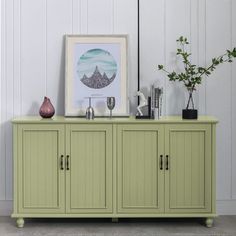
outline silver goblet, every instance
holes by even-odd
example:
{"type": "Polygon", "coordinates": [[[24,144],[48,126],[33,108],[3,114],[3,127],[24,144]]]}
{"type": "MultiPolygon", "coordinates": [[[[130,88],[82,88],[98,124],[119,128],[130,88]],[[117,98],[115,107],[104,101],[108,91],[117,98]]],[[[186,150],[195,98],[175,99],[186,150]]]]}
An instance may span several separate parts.
{"type": "Polygon", "coordinates": [[[115,105],[115,97],[107,97],[107,106],[110,111],[110,120],[112,117],[112,110],[114,109],[115,105]]]}

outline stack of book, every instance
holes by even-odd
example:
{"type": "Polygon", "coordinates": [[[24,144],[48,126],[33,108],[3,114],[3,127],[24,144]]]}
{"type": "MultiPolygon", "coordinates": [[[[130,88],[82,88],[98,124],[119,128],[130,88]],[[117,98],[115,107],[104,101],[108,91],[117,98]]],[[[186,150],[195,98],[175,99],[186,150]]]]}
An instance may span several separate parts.
{"type": "Polygon", "coordinates": [[[163,88],[161,87],[155,87],[153,84],[151,87],[151,111],[150,118],[153,119],[160,119],[162,115],[162,111],[163,95],[163,88]]]}

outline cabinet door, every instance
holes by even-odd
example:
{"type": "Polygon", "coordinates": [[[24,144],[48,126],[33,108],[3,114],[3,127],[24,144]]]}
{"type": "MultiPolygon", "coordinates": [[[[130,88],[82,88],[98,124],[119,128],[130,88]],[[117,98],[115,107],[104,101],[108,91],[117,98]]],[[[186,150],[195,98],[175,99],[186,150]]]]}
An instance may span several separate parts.
{"type": "Polygon", "coordinates": [[[166,126],[165,135],[165,150],[168,160],[168,168],[166,164],[165,177],[165,196],[166,201],[165,206],[165,211],[171,213],[187,213],[210,212],[211,210],[211,154],[211,125],[191,124],[181,124],[177,125],[170,125],[166,126]]]}
{"type": "Polygon", "coordinates": [[[65,211],[64,185],[65,175],[64,170],[61,170],[61,157],[64,153],[64,125],[46,125],[36,124],[34,125],[18,125],[18,132],[17,155],[17,171],[19,210],[20,213],[61,213],[65,211]]]}
{"type": "Polygon", "coordinates": [[[139,125],[132,124],[128,125],[118,125],[117,135],[118,139],[117,153],[118,155],[118,213],[133,213],[139,214],[164,212],[164,171],[162,167],[162,163],[161,156],[163,156],[164,150],[164,129],[162,125],[155,125],[141,124],[139,125]]]}
{"type": "Polygon", "coordinates": [[[66,174],[66,184],[67,200],[66,211],[69,213],[107,213],[112,212],[112,125],[92,124],[87,125],[79,124],[77,125],[67,125],[66,131],[67,139],[66,147],[68,156],[68,161],[69,165],[66,174]]]}

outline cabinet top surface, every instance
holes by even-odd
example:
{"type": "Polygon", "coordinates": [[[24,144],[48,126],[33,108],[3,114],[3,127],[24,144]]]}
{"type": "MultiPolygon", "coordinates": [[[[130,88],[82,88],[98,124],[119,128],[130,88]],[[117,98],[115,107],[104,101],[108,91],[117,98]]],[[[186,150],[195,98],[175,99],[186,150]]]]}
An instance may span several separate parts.
{"type": "Polygon", "coordinates": [[[198,119],[194,120],[185,120],[180,116],[165,116],[158,120],[146,119],[136,119],[133,117],[126,117],[114,118],[110,119],[106,117],[100,118],[96,118],[93,120],[87,120],[84,118],[72,117],[56,116],[52,117],[54,118],[44,119],[39,116],[23,116],[21,117],[17,117],[12,120],[13,123],[17,123],[34,124],[34,123],[55,124],[59,123],[64,124],[89,123],[94,124],[101,123],[99,124],[106,123],[114,124],[125,123],[134,123],[138,124],[138,123],[142,124],[145,123],[150,124],[167,123],[165,124],[172,123],[217,123],[218,121],[215,117],[211,116],[199,116],[198,119]]]}

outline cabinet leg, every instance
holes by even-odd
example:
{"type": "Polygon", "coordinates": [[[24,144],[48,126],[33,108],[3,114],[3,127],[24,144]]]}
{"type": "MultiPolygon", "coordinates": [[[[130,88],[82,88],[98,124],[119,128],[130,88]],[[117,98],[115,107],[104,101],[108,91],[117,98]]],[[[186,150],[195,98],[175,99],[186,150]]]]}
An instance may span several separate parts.
{"type": "Polygon", "coordinates": [[[23,228],[24,226],[24,218],[17,218],[16,223],[18,228],[23,228]]]}
{"type": "Polygon", "coordinates": [[[211,228],[213,225],[213,220],[214,222],[213,218],[206,218],[205,222],[206,226],[206,227],[211,228]]]}
{"type": "Polygon", "coordinates": [[[112,218],[112,223],[118,223],[119,219],[118,221],[118,218],[112,218]]]}

